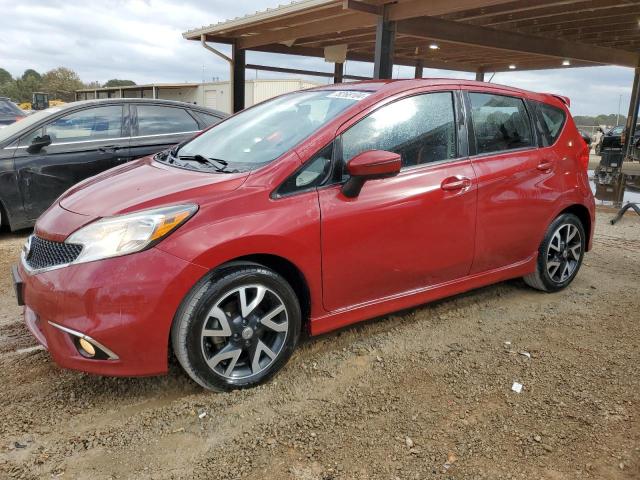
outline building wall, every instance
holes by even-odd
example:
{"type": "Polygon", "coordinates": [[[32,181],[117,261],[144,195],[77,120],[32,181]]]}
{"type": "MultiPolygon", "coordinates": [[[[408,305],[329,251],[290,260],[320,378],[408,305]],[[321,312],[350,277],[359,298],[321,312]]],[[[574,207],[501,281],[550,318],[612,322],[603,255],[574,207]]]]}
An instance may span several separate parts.
{"type": "MultiPolygon", "coordinates": [[[[229,82],[210,83],[187,85],[172,88],[157,86],[156,91],[157,98],[185,102],[204,106],[229,113],[231,112],[231,86],[229,82]]],[[[264,79],[246,80],[245,99],[245,105],[249,107],[275,96],[298,90],[317,86],[322,84],[298,79],[278,79],[274,80],[264,79]]],[[[120,94],[120,89],[112,89],[108,97],[109,92],[105,90],[97,90],[98,98],[119,98],[120,94]]],[[[140,89],[122,89],[123,98],[141,98],[140,89]]],[[[78,100],[94,99],[94,92],[82,92],[78,94],[78,100]]],[[[147,87],[143,91],[143,98],[152,98],[152,89],[147,87]]]]}

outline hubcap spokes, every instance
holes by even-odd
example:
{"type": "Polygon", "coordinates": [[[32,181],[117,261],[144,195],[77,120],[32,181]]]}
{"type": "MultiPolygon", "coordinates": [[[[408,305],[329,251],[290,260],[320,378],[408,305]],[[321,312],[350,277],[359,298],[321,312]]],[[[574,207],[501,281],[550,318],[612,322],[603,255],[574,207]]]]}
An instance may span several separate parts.
{"type": "Polygon", "coordinates": [[[243,286],[230,290],[221,297],[209,311],[201,332],[202,353],[209,367],[219,375],[231,379],[240,379],[255,375],[269,367],[277,357],[284,345],[288,331],[288,315],[283,301],[274,291],[262,285],[255,284],[243,286]]]}
{"type": "Polygon", "coordinates": [[[548,247],[546,261],[547,271],[551,280],[557,283],[562,283],[572,276],[577,268],[581,257],[582,249],[582,241],[580,233],[577,227],[572,224],[563,224],[554,233],[548,247]]]}

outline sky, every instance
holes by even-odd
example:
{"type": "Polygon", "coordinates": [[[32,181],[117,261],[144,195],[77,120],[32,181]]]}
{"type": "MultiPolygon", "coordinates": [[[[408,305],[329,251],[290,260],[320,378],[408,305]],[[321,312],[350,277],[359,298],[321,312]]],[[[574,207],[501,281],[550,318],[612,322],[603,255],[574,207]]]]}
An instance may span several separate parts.
{"type": "MultiPolygon", "coordinates": [[[[97,81],[103,83],[112,78],[129,79],[137,83],[194,82],[228,79],[228,65],[196,42],[182,39],[184,31],[273,7],[288,0],[52,0],[0,0],[2,23],[0,30],[0,65],[16,77],[29,68],[42,72],[61,66],[75,70],[85,82],[97,81]]],[[[591,115],[627,112],[634,70],[620,67],[594,67],[551,70],[496,73],[493,82],[536,91],[562,94],[572,98],[572,115],[591,115]]],[[[316,59],[255,52],[247,52],[247,63],[287,66],[292,68],[333,71],[333,67],[322,59],[316,59]]],[[[371,75],[373,68],[371,64],[347,61],[345,72],[356,75],[371,75]]],[[[473,74],[429,69],[425,69],[425,76],[441,77],[472,78],[473,74]]],[[[247,71],[247,78],[282,78],[283,74],[247,71]]],[[[409,78],[413,76],[413,68],[396,67],[393,78],[409,78]]],[[[325,78],[312,77],[319,82],[328,82],[325,78]]]]}

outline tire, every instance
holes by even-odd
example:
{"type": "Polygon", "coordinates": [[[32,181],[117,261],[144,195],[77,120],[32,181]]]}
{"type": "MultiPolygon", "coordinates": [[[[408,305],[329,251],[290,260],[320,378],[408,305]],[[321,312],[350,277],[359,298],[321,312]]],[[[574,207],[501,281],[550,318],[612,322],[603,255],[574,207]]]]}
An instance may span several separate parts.
{"type": "Polygon", "coordinates": [[[525,283],[531,287],[546,292],[555,292],[563,289],[571,283],[580,269],[584,255],[586,243],[585,231],[581,221],[574,214],[562,214],[551,223],[539,248],[535,272],[524,277],[525,283]]]}
{"type": "Polygon", "coordinates": [[[226,391],[256,386],[269,380],[285,365],[293,352],[299,339],[301,324],[301,312],[299,302],[293,290],[286,280],[276,272],[257,264],[231,265],[197,284],[185,299],[174,320],[171,332],[172,347],[181,366],[190,377],[204,388],[215,391],[226,391]]]}

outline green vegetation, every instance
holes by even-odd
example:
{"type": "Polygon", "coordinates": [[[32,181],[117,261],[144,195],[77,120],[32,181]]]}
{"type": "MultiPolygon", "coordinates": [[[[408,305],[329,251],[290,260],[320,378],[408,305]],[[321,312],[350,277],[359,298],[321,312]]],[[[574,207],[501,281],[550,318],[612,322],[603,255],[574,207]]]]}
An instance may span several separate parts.
{"type": "Polygon", "coordinates": [[[130,80],[129,80],[112,79],[108,81],[102,86],[107,87],[117,87],[130,86],[134,86],[137,84],[136,83],[130,80]]]}
{"type": "Polygon", "coordinates": [[[626,121],[626,116],[614,114],[601,114],[596,116],[575,116],[574,119],[576,125],[583,126],[599,126],[603,125],[610,126],[615,126],[617,120],[619,125],[623,125],[626,121]]]}
{"type": "MultiPolygon", "coordinates": [[[[51,99],[57,99],[67,102],[75,100],[74,92],[79,89],[86,88],[100,88],[101,85],[97,82],[84,83],[76,72],[64,67],[59,67],[42,74],[33,69],[28,69],[20,76],[15,78],[6,70],[0,67],[0,96],[10,97],[15,103],[31,102],[33,92],[44,92],[49,94],[51,99]]],[[[102,85],[106,87],[135,85],[135,81],[127,80],[113,79],[102,85]]]]}

